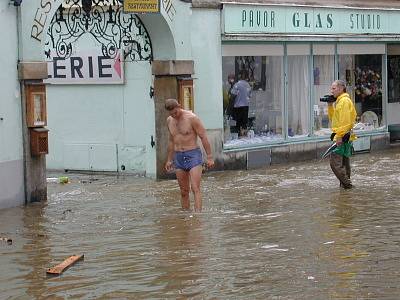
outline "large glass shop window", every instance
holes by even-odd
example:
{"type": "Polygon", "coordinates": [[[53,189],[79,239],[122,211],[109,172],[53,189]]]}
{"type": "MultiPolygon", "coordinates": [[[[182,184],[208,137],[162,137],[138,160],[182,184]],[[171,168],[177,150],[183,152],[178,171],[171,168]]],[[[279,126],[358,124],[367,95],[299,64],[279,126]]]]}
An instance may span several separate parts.
{"type": "Polygon", "coordinates": [[[287,45],[287,71],[288,85],[287,89],[288,101],[288,130],[287,134],[289,138],[298,137],[304,137],[309,135],[309,120],[310,108],[309,104],[310,92],[310,70],[309,66],[310,52],[310,44],[287,45]]]}
{"type": "Polygon", "coordinates": [[[313,115],[313,123],[314,135],[320,136],[332,134],[331,132],[328,115],[328,103],[320,101],[321,97],[330,94],[330,87],[334,79],[335,46],[332,44],[314,44],[313,47],[313,115]]]}
{"type": "Polygon", "coordinates": [[[396,44],[388,45],[387,50],[387,66],[388,78],[387,82],[388,94],[388,103],[400,102],[400,45],[396,44]]]}
{"type": "MultiPolygon", "coordinates": [[[[260,53],[278,54],[279,55],[263,56],[264,55],[223,56],[222,63],[224,110],[225,147],[243,146],[277,141],[283,139],[283,51],[283,46],[276,47],[266,46],[269,49],[260,49],[260,53]]],[[[246,49],[243,54],[257,50],[253,48],[246,49]]],[[[240,53],[240,48],[235,50],[235,54],[240,53]]]]}
{"type": "Polygon", "coordinates": [[[382,55],[385,51],[384,45],[378,44],[374,44],[366,45],[358,44],[356,45],[338,45],[339,63],[339,79],[345,80],[347,84],[349,94],[354,102],[357,113],[357,122],[354,129],[357,131],[369,131],[384,127],[385,123],[383,116],[382,77],[382,55]]]}

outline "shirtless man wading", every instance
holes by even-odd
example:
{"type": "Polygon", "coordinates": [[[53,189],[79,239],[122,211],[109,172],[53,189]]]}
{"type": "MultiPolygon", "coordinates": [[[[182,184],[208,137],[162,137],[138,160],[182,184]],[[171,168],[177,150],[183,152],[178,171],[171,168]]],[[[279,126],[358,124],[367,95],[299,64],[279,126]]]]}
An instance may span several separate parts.
{"type": "Polygon", "coordinates": [[[201,197],[200,184],[202,173],[202,164],[203,162],[202,153],[197,142],[199,137],[207,155],[207,167],[211,169],[214,165],[214,161],[212,157],[211,148],[207,137],[205,128],[199,118],[193,112],[182,109],[179,103],[174,99],[167,99],[164,106],[169,113],[167,120],[167,124],[169,132],[169,137],[167,161],[165,165],[165,170],[170,173],[175,167],[176,171],[176,176],[180,187],[181,195],[181,201],[182,209],[190,209],[190,202],[189,198],[190,186],[194,196],[194,211],[199,213],[202,209],[202,201],[201,197]]]}

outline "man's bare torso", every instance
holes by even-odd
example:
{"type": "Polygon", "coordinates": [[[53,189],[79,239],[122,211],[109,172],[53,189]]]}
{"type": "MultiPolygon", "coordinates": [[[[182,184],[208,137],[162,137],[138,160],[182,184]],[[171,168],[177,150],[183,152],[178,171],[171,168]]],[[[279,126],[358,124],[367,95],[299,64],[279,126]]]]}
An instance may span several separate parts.
{"type": "Polygon", "coordinates": [[[177,119],[172,117],[168,117],[167,122],[169,131],[172,137],[174,145],[174,151],[185,151],[194,149],[198,147],[197,140],[197,134],[192,126],[192,122],[196,115],[189,111],[183,110],[181,111],[182,115],[177,119]]]}

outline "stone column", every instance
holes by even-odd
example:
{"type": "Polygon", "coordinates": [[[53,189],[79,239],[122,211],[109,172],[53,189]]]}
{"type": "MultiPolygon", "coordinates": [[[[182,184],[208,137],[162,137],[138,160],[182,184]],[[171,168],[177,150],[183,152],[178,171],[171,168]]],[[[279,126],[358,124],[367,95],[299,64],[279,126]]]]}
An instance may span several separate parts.
{"type": "Polygon", "coordinates": [[[165,173],[164,166],[167,156],[167,150],[169,133],[166,125],[166,121],[168,114],[164,107],[164,100],[170,98],[178,99],[179,92],[178,89],[178,76],[191,76],[194,72],[194,65],[193,61],[178,61],[170,60],[168,61],[153,61],[152,66],[152,72],[155,76],[154,85],[155,117],[155,127],[156,135],[155,139],[156,143],[156,176],[158,179],[165,178],[172,178],[176,175],[165,173]]]}
{"type": "Polygon", "coordinates": [[[24,165],[25,199],[25,204],[47,200],[46,164],[46,158],[44,154],[35,156],[31,154],[31,148],[30,131],[27,125],[27,86],[40,84],[43,85],[43,79],[47,79],[47,66],[46,62],[22,62],[18,64],[19,78],[21,83],[22,119],[23,144],[24,152],[24,165]]]}

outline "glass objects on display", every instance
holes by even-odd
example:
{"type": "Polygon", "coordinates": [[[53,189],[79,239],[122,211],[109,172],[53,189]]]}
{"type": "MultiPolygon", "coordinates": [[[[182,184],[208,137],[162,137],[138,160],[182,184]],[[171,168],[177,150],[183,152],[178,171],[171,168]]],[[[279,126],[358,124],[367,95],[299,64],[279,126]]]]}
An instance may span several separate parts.
{"type": "Polygon", "coordinates": [[[378,54],[368,54],[364,55],[339,55],[339,75],[340,79],[346,80],[348,90],[347,91],[355,103],[357,114],[357,123],[355,127],[356,130],[373,130],[384,126],[383,117],[382,77],[382,55],[378,54]]]}
{"type": "MultiPolygon", "coordinates": [[[[357,54],[349,53],[335,55],[333,48],[328,50],[323,47],[319,47],[314,55],[292,51],[286,55],[256,56],[222,56],[222,74],[224,107],[224,147],[231,148],[250,146],[254,144],[261,144],[278,142],[285,139],[304,138],[315,136],[328,137],[331,133],[327,102],[320,101],[321,97],[330,93],[331,84],[336,79],[345,80],[347,91],[355,105],[357,113],[355,131],[369,131],[384,128],[382,85],[383,59],[382,54],[357,54]],[[249,102],[246,127],[244,131],[238,130],[238,123],[235,114],[235,106],[236,96],[233,88],[240,78],[244,70],[246,75],[245,81],[250,87],[249,102]],[[286,88],[284,84],[286,78],[286,88]],[[286,77],[284,68],[287,72],[286,77]]],[[[398,91],[388,91],[389,97],[400,99],[400,85],[398,91]]],[[[400,74],[393,67],[388,77],[388,82],[400,74]]],[[[392,63],[395,67],[400,62],[393,59],[392,63]]],[[[351,49],[361,50],[353,45],[351,49]]]]}
{"type": "Polygon", "coordinates": [[[271,142],[283,139],[283,121],[282,117],[283,113],[282,109],[283,105],[283,56],[227,56],[222,59],[224,113],[225,146],[236,146],[271,142]],[[247,78],[243,79],[250,85],[251,89],[248,110],[248,120],[245,130],[238,130],[237,125],[237,116],[235,113],[235,102],[237,97],[234,93],[234,86],[240,79],[240,74],[246,74],[247,78]]]}

